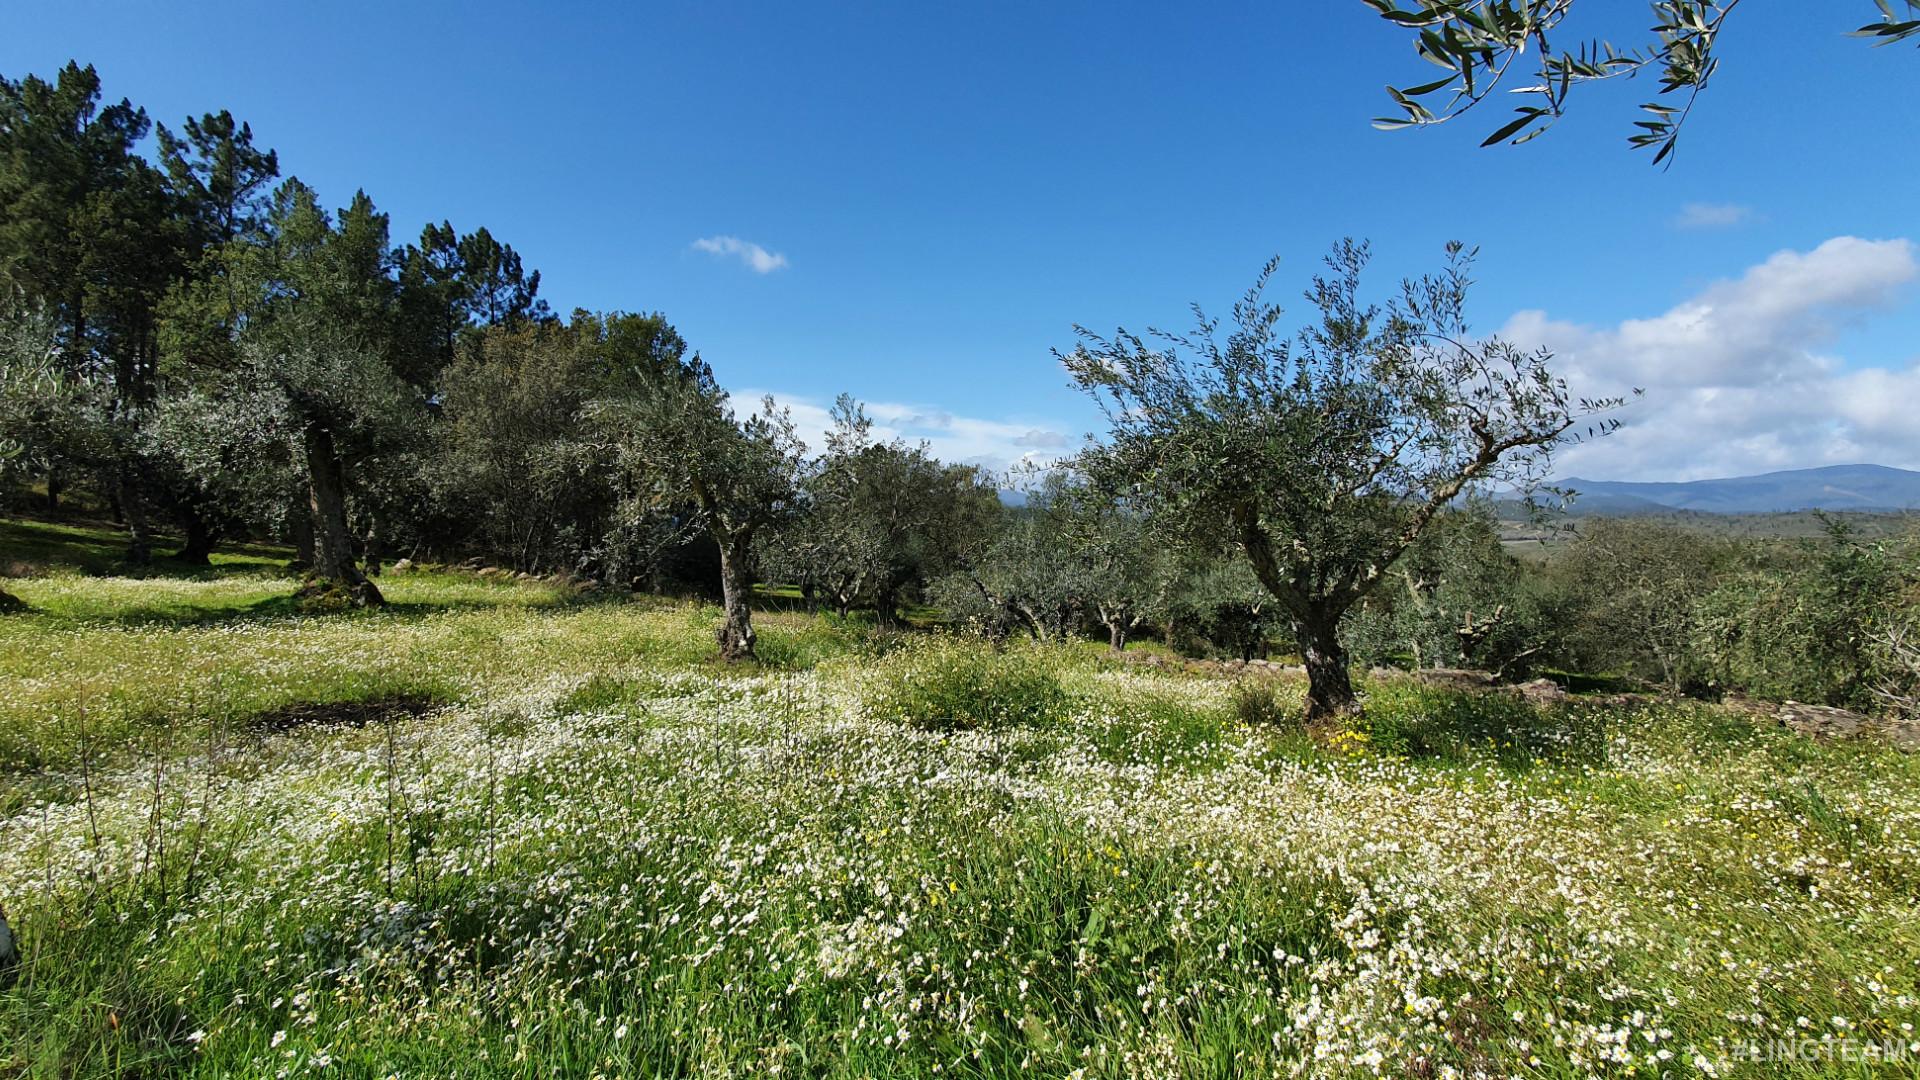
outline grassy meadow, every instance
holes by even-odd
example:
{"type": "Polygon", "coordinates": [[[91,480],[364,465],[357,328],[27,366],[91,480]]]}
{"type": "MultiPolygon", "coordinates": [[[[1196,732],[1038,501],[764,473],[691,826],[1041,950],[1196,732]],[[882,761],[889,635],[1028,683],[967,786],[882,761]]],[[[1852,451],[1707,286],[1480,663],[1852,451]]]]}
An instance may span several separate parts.
{"type": "Polygon", "coordinates": [[[883,637],[860,623],[773,609],[758,615],[761,663],[722,668],[711,661],[716,608],[454,572],[387,574],[384,611],[304,615],[273,549],[223,554],[212,570],[117,577],[110,534],[11,522],[0,533],[26,613],[0,616],[0,903],[20,937],[21,964],[0,982],[0,1077],[886,1076],[1235,1077],[1912,1076],[1920,1065],[1920,760],[1867,743],[1817,743],[1704,704],[1533,706],[1388,682],[1368,686],[1366,720],[1318,742],[1298,730],[1301,686],[1281,676],[1232,678],[1118,663],[1092,647],[993,646],[927,632],[883,637]]]}

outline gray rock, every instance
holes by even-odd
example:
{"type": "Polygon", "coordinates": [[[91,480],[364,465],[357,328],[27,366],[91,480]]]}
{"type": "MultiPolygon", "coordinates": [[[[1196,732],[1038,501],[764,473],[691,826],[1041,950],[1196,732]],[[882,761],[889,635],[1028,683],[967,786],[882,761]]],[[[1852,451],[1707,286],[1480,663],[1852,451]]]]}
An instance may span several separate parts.
{"type": "Polygon", "coordinates": [[[1819,739],[1847,739],[1860,738],[1881,739],[1897,750],[1908,753],[1920,752],[1920,722],[1878,718],[1835,707],[1802,703],[1790,700],[1777,703],[1763,702],[1730,693],[1724,701],[1726,706],[1759,719],[1769,719],[1801,735],[1819,739]]]}
{"type": "Polygon", "coordinates": [[[8,922],[4,908],[0,908],[0,985],[5,985],[11,981],[14,970],[17,966],[19,957],[15,937],[8,922]]]}
{"type": "Polygon", "coordinates": [[[1536,705],[1558,703],[1566,700],[1570,695],[1558,684],[1549,679],[1539,678],[1518,685],[1517,690],[1525,699],[1536,705]]]}
{"type": "Polygon", "coordinates": [[[1498,683],[1497,677],[1489,672],[1467,669],[1443,668],[1426,668],[1410,673],[1415,680],[1423,684],[1440,688],[1469,690],[1494,688],[1498,683]]]}

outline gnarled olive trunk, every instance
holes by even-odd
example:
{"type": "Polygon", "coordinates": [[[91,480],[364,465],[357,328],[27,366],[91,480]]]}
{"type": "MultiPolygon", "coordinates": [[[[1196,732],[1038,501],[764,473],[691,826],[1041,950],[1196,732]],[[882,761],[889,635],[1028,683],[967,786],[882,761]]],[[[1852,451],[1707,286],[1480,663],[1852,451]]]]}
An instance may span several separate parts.
{"type": "Polygon", "coordinates": [[[750,597],[751,593],[751,529],[728,533],[716,528],[714,534],[720,555],[724,616],[723,624],[716,636],[722,659],[729,662],[755,659],[755,633],[751,623],[750,597]]]}
{"type": "Polygon", "coordinates": [[[210,564],[210,556],[217,544],[218,534],[202,515],[190,507],[183,507],[179,513],[180,521],[184,536],[183,544],[175,556],[178,561],[195,566],[206,566],[210,564]]]}
{"type": "Polygon", "coordinates": [[[1337,635],[1341,612],[1315,607],[1294,619],[1294,631],[1309,681],[1307,719],[1311,723],[1359,714],[1361,706],[1352,686],[1349,669],[1349,658],[1337,635]]]}
{"type": "MultiPolygon", "coordinates": [[[[381,575],[385,552],[379,521],[377,517],[364,536],[362,561],[366,575],[376,577],[381,575]]],[[[527,560],[521,568],[532,573],[538,565],[532,560],[527,560]]]]}
{"type": "Polygon", "coordinates": [[[884,583],[876,589],[874,602],[876,626],[883,628],[892,628],[898,625],[899,620],[898,609],[898,587],[890,583],[884,583]]]}
{"type": "MultiPolygon", "coordinates": [[[[1242,543],[1256,577],[1288,612],[1309,682],[1306,720],[1310,725],[1361,714],[1361,705],[1351,683],[1348,656],[1339,638],[1339,623],[1351,605],[1365,595],[1368,587],[1338,590],[1332,594],[1310,592],[1301,576],[1284,574],[1268,537],[1251,519],[1245,519],[1242,543]]],[[[1246,659],[1252,659],[1252,646],[1249,642],[1246,659]]]]}
{"type": "Polygon", "coordinates": [[[309,498],[314,539],[312,572],[318,579],[343,585],[355,603],[364,606],[379,605],[385,601],[378,590],[360,571],[346,517],[345,471],[331,432],[321,423],[309,420],[303,431],[309,478],[309,498]]]}
{"type": "Polygon", "coordinates": [[[140,489],[133,467],[123,464],[117,468],[115,473],[117,499],[128,535],[127,562],[135,566],[147,566],[152,560],[152,536],[144,496],[140,489]]]}
{"type": "Polygon", "coordinates": [[[1125,623],[1118,620],[1108,622],[1110,651],[1117,653],[1124,651],[1128,638],[1128,629],[1125,623]]]}
{"type": "Polygon", "coordinates": [[[288,568],[295,571],[306,571],[314,567],[316,551],[315,533],[310,503],[310,494],[305,490],[297,490],[291,498],[288,515],[288,539],[294,550],[294,556],[288,568]]]}

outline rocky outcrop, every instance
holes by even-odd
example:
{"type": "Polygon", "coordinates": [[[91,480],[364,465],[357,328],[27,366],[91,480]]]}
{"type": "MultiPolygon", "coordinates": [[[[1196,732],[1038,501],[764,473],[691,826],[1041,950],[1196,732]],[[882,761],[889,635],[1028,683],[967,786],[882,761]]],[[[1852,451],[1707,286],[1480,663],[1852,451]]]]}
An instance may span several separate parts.
{"type": "Polygon", "coordinates": [[[1368,676],[1375,681],[1408,680],[1430,687],[1453,690],[1492,690],[1499,686],[1497,675],[1488,672],[1468,669],[1440,668],[1425,668],[1410,670],[1391,668],[1373,668],[1368,676]]]}
{"type": "Polygon", "coordinates": [[[1805,736],[1824,740],[1865,738],[1884,741],[1895,749],[1908,753],[1920,752],[1920,722],[1873,717],[1840,708],[1787,701],[1777,703],[1760,701],[1731,693],[1722,701],[1727,707],[1764,721],[1773,722],[1805,736]]]}
{"type": "MultiPolygon", "coordinates": [[[[1920,753],[1920,721],[1873,717],[1843,709],[1791,701],[1765,702],[1730,693],[1722,704],[1762,722],[1778,724],[1803,735],[1821,739],[1874,739],[1903,752],[1920,753]]],[[[1575,704],[1597,706],[1626,707],[1652,704],[1672,699],[1650,693],[1572,694],[1559,684],[1543,677],[1517,684],[1504,684],[1492,673],[1467,669],[1419,669],[1373,668],[1367,678],[1375,682],[1400,680],[1451,691],[1513,694],[1540,708],[1575,704]]],[[[1161,653],[1138,652],[1124,655],[1127,662],[1152,669],[1215,677],[1264,676],[1305,676],[1305,668],[1266,660],[1212,660],[1171,657],[1161,653]]]]}
{"type": "Polygon", "coordinates": [[[1140,651],[1119,654],[1126,662],[1159,670],[1182,671],[1198,675],[1229,676],[1241,674],[1264,675],[1293,675],[1305,677],[1305,668],[1300,665],[1290,665],[1264,659],[1243,660],[1239,659],[1220,660],[1187,658],[1167,655],[1163,653],[1140,651]]]}

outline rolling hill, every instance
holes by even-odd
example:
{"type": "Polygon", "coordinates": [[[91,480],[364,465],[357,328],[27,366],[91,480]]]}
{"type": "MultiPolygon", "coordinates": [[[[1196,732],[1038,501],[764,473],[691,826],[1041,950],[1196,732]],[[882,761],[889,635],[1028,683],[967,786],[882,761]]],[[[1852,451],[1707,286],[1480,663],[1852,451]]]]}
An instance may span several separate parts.
{"type": "Polygon", "coordinates": [[[1682,482],[1631,482],[1567,478],[1558,484],[1579,493],[1572,508],[1573,513],[1623,515],[1679,510],[1726,514],[1791,512],[1804,510],[1873,511],[1920,509],[1920,472],[1863,464],[1782,471],[1750,476],[1682,482]]]}

